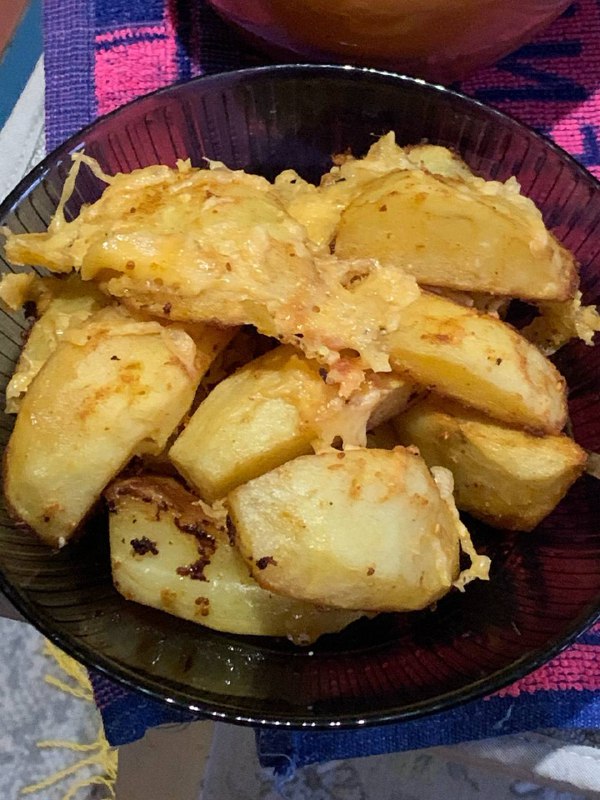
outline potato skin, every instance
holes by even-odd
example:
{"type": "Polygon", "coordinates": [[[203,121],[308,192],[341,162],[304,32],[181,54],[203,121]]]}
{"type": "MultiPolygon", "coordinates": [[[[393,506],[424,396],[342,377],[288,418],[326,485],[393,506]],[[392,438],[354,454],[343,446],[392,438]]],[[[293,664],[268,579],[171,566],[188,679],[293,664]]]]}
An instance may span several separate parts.
{"type": "Polygon", "coordinates": [[[575,260],[545,228],[541,214],[532,202],[518,193],[516,182],[508,185],[473,177],[436,175],[422,170],[395,170],[369,183],[342,214],[337,233],[335,251],[342,258],[371,257],[397,266],[413,275],[424,285],[518,297],[527,300],[565,300],[573,296],[578,284],[575,260]]]}
{"type": "Polygon", "coordinates": [[[406,611],[424,608],[448,592],[459,573],[459,534],[455,520],[421,458],[406,448],[392,450],[355,450],[300,457],[234,490],[228,497],[231,518],[236,530],[236,541],[255,579],[265,588],[294,597],[341,608],[358,608],[375,611],[406,611]]]}
{"type": "Polygon", "coordinates": [[[175,480],[158,476],[144,476],[114,482],[105,494],[111,511],[109,518],[111,561],[115,586],[124,597],[220,631],[257,636],[287,636],[300,644],[308,644],[326,632],[337,632],[360,617],[362,613],[323,608],[274,594],[261,588],[251,576],[245,563],[224,530],[211,523],[209,510],[175,480]]]}
{"type": "Polygon", "coordinates": [[[585,451],[566,435],[536,437],[524,431],[511,428],[445,398],[431,396],[398,417],[394,422],[401,444],[417,446],[429,466],[440,465],[452,471],[455,484],[454,492],[457,506],[494,527],[512,530],[531,531],[552,511],[584,469],[587,457],[585,451]]]}
{"type": "Polygon", "coordinates": [[[484,412],[501,421],[542,433],[559,433],[567,422],[566,382],[551,362],[511,327],[494,317],[424,291],[420,296],[403,311],[402,326],[388,337],[390,360],[395,371],[407,373],[418,383],[484,412]]]}

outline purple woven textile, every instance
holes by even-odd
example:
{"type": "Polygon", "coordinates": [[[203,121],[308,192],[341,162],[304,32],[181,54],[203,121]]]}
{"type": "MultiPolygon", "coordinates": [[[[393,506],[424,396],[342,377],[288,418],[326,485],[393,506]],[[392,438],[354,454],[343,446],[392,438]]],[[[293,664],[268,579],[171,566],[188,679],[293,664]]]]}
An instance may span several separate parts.
{"type": "MultiPolygon", "coordinates": [[[[45,37],[47,140],[49,149],[98,116],[141,94],[193,76],[269,62],[265,56],[251,51],[202,1],[188,2],[181,0],[45,0],[45,37]]],[[[258,735],[259,754],[263,762],[282,772],[312,761],[388,752],[451,743],[546,727],[600,728],[600,635],[597,628],[532,676],[493,696],[445,713],[409,723],[350,732],[300,733],[261,731],[258,735]]],[[[481,71],[462,85],[464,92],[498,106],[555,139],[593,172],[600,176],[600,4],[594,0],[579,0],[540,37],[497,65],[481,71]]],[[[142,737],[147,727],[193,717],[128,691],[95,674],[92,679],[110,743],[117,745],[142,737]]]]}

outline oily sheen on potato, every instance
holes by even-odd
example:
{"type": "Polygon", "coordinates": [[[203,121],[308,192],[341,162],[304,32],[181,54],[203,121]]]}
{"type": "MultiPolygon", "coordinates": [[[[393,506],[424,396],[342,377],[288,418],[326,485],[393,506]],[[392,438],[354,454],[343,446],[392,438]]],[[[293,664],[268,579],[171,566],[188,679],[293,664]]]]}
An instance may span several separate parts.
{"type": "Polygon", "coordinates": [[[399,329],[389,335],[390,360],[394,369],[407,372],[415,381],[481,410],[502,421],[546,433],[558,433],[565,425],[567,413],[565,381],[552,363],[512,328],[490,314],[485,314],[433,294],[423,292],[420,297],[405,309],[399,329]]]}
{"type": "Polygon", "coordinates": [[[226,530],[215,525],[209,510],[175,480],[153,476],[119,480],[110,486],[106,495],[110,507],[109,530],[112,571],[115,586],[124,597],[221,631],[258,636],[284,636],[302,644],[308,644],[324,633],[339,631],[361,616],[361,612],[329,609],[275,594],[262,588],[250,575],[246,564],[227,536],[226,530]]]}
{"type": "Polygon", "coordinates": [[[314,418],[337,394],[335,388],[326,385],[318,372],[318,365],[312,365],[291,347],[280,347],[249,363],[219,383],[201,404],[169,451],[169,458],[178,470],[206,501],[211,502],[225,495],[231,489],[297,456],[311,452],[311,440],[315,438],[314,418]]]}
{"type": "Polygon", "coordinates": [[[459,576],[462,529],[450,502],[443,497],[421,457],[407,448],[391,450],[360,449],[300,457],[230,492],[228,502],[237,544],[256,581],[266,589],[308,601],[342,608],[375,611],[406,611],[424,608],[447,593],[459,576]]]}
{"type": "Polygon", "coordinates": [[[63,280],[52,277],[40,278],[33,273],[7,275],[0,286],[0,297],[14,310],[19,310],[27,301],[35,304],[38,318],[30,329],[15,370],[6,390],[6,413],[17,413],[22,398],[34,378],[69,329],[82,324],[94,313],[108,304],[110,300],[93,284],[84,284],[75,274],[63,280]]]}

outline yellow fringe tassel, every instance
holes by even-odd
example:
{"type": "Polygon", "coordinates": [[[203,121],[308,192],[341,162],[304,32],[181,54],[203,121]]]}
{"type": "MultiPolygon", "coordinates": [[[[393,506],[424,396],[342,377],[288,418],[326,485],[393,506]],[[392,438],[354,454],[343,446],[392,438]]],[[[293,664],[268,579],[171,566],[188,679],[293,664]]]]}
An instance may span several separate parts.
{"type": "Polygon", "coordinates": [[[72,687],[54,676],[46,675],[45,678],[45,682],[57,688],[65,693],[70,694],[76,698],[85,700],[87,702],[93,702],[93,694],[90,688],[86,688],[72,687]]]}
{"type": "MultiPolygon", "coordinates": [[[[115,800],[116,796],[115,790],[118,768],[118,751],[110,747],[105,737],[104,730],[101,723],[95,742],[84,744],[63,740],[42,740],[37,743],[38,748],[55,748],[89,754],[70,765],[56,772],[44,779],[21,789],[20,795],[30,795],[57,784],[73,776],[83,768],[96,767],[100,771],[88,777],[77,780],[67,788],[61,800],[73,800],[81,789],[89,788],[95,785],[101,785],[106,787],[108,794],[105,800],[115,800]]],[[[47,683],[64,692],[87,702],[93,702],[93,692],[85,668],[79,664],[47,640],[44,646],[44,654],[53,660],[66,677],[72,679],[72,684],[50,675],[44,677],[47,683]]]]}

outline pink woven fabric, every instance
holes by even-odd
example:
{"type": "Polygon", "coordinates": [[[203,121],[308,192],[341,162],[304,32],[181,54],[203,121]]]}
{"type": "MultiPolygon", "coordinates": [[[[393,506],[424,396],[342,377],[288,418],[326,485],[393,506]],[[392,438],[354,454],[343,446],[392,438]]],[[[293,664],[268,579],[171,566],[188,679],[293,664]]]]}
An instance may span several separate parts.
{"type": "MultiPolygon", "coordinates": [[[[570,689],[578,691],[600,691],[600,661],[598,645],[592,644],[576,643],[561,653],[547,664],[493,695],[499,697],[517,697],[522,693],[532,694],[539,691],[562,691],[570,689]]],[[[593,635],[600,636],[600,623],[589,632],[593,635]]]]}
{"type": "Polygon", "coordinates": [[[139,26],[135,38],[130,28],[123,28],[100,34],[95,38],[97,44],[94,73],[98,114],[102,115],[138,96],[155,90],[178,80],[176,33],[168,15],[160,24],[139,26]]]}

